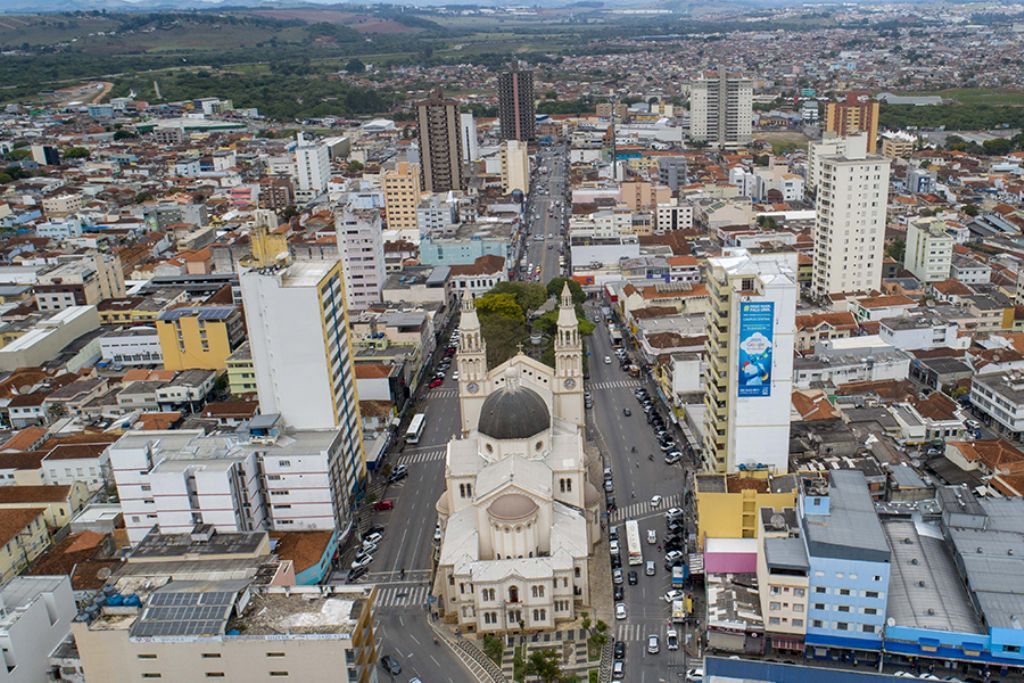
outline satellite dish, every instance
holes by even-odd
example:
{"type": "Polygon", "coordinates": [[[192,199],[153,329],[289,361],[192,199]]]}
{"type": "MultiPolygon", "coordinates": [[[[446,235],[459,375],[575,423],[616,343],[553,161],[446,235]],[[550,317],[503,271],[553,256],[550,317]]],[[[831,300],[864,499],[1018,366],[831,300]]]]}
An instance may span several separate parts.
{"type": "Polygon", "coordinates": [[[104,580],[108,579],[112,573],[111,569],[108,567],[101,567],[97,572],[97,578],[104,580]]]}
{"type": "Polygon", "coordinates": [[[890,617],[886,620],[886,622],[887,626],[892,627],[896,626],[896,622],[894,618],[890,617]]]}

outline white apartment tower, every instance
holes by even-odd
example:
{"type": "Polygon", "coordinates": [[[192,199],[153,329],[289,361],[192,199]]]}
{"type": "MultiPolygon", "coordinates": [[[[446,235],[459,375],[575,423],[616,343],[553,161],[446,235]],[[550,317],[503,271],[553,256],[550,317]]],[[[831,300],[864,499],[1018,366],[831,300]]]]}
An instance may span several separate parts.
{"type": "Polygon", "coordinates": [[[809,143],[808,149],[807,172],[805,182],[805,189],[809,192],[813,192],[820,181],[821,169],[821,159],[828,156],[847,155],[854,157],[867,155],[868,134],[863,132],[848,136],[839,136],[834,133],[826,132],[821,141],[809,143]]]}
{"type": "Polygon", "coordinates": [[[725,148],[737,148],[749,144],[752,139],[752,106],[753,88],[751,79],[728,73],[723,66],[716,71],[704,74],[690,83],[690,139],[697,142],[706,142],[710,145],[725,148]]]}
{"type": "Polygon", "coordinates": [[[937,282],[949,278],[953,252],[954,238],[946,231],[946,221],[932,217],[921,217],[910,221],[908,225],[904,259],[904,266],[922,282],[937,282]]]}
{"type": "Polygon", "coordinates": [[[722,256],[708,259],[707,279],[711,305],[706,317],[708,339],[705,348],[705,403],[704,468],[714,472],[735,472],[741,465],[747,468],[765,467],[779,473],[787,471],[788,463],[796,304],[798,297],[796,253],[756,254],[738,248],[725,250],[722,256]]]}
{"type": "Polygon", "coordinates": [[[462,149],[463,161],[468,163],[477,161],[480,158],[477,128],[474,115],[470,112],[462,112],[459,116],[460,130],[462,142],[462,149]]]}
{"type": "Polygon", "coordinates": [[[813,235],[815,249],[811,292],[819,298],[835,293],[880,290],[890,167],[891,160],[877,155],[870,155],[848,148],[845,153],[819,156],[817,162],[820,166],[820,183],[817,188],[816,217],[813,235]]]}
{"type": "Polygon", "coordinates": [[[348,310],[363,310],[381,301],[381,294],[386,276],[382,228],[379,211],[373,210],[355,210],[345,207],[337,212],[335,218],[339,254],[342,261],[348,310]]]}
{"type": "Polygon", "coordinates": [[[298,143],[295,151],[297,184],[298,192],[308,198],[313,198],[326,192],[330,178],[330,157],[328,148],[324,145],[306,142],[300,132],[298,139],[298,143]]]}

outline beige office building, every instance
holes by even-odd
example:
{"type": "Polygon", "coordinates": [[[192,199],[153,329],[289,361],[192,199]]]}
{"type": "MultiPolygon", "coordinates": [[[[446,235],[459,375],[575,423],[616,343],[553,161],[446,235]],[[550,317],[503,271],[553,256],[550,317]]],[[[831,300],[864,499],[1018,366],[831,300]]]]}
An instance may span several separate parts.
{"type": "Polygon", "coordinates": [[[416,243],[420,242],[417,222],[417,209],[421,192],[420,177],[420,168],[418,164],[400,161],[395,168],[384,173],[382,180],[385,205],[385,215],[388,230],[401,232],[400,238],[416,243]]]}
{"type": "Polygon", "coordinates": [[[880,289],[890,168],[891,160],[875,155],[866,155],[861,145],[859,150],[847,149],[845,153],[818,156],[817,162],[819,171],[814,232],[814,255],[812,293],[819,298],[835,293],[864,292],[880,289]]]}
{"type": "Polygon", "coordinates": [[[140,606],[104,606],[96,619],[74,622],[72,628],[86,681],[134,681],[161,680],[176,683],[207,682],[214,679],[251,683],[286,680],[307,683],[371,683],[377,680],[374,634],[375,586],[274,586],[253,590],[246,580],[173,580],[152,576],[119,581],[119,589],[132,580],[137,586],[140,606]]]}
{"type": "Polygon", "coordinates": [[[507,140],[502,144],[501,153],[501,166],[503,189],[504,194],[510,194],[515,190],[520,190],[525,194],[529,192],[530,186],[530,167],[527,142],[518,140],[507,140]]]}

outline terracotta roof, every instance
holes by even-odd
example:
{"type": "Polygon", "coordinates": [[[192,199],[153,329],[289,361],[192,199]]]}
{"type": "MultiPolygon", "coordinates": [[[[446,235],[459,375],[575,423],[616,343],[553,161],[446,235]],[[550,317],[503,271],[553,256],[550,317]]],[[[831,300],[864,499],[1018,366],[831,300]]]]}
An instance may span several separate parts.
{"type": "Polygon", "coordinates": [[[65,444],[57,445],[49,451],[45,458],[46,461],[51,461],[71,459],[98,458],[106,451],[110,444],[108,443],[95,443],[91,444],[65,444]]]}
{"type": "Polygon", "coordinates": [[[918,304],[914,299],[901,295],[895,295],[891,296],[886,296],[870,297],[859,300],[858,303],[861,307],[870,309],[897,306],[912,306],[918,304]]]}
{"type": "Polygon", "coordinates": [[[20,533],[32,522],[42,514],[42,510],[38,508],[10,508],[4,509],[0,516],[0,546],[4,546],[12,540],[20,533]]]}
{"type": "Polygon", "coordinates": [[[951,420],[956,418],[956,412],[957,404],[951,399],[940,392],[936,391],[931,394],[926,399],[912,398],[911,402],[922,416],[934,420],[951,420]]]}
{"type": "Polygon", "coordinates": [[[631,311],[630,315],[636,320],[651,319],[669,316],[677,315],[678,311],[675,307],[669,306],[662,306],[652,305],[645,308],[631,311]]]}
{"type": "Polygon", "coordinates": [[[169,429],[175,425],[182,417],[181,411],[171,411],[169,412],[153,412],[141,414],[133,427],[137,429],[146,430],[164,430],[169,429]]]}
{"type": "Polygon", "coordinates": [[[365,417],[387,418],[391,413],[394,405],[392,401],[370,400],[359,400],[360,414],[365,417]]]}
{"type": "Polygon", "coordinates": [[[0,470],[14,469],[15,470],[35,470],[40,469],[42,460],[46,455],[48,451],[23,451],[19,452],[0,453],[0,470]]]}
{"type": "Polygon", "coordinates": [[[19,431],[0,447],[3,450],[17,450],[24,451],[35,447],[45,436],[48,431],[44,428],[36,426],[27,427],[19,431]]]}
{"type": "Polygon", "coordinates": [[[974,293],[967,285],[956,279],[948,279],[938,282],[931,283],[932,288],[943,295],[950,296],[968,296],[974,293]]]}
{"type": "Polygon", "coordinates": [[[846,396],[868,394],[873,394],[886,401],[904,401],[916,395],[916,389],[911,381],[903,380],[884,380],[880,381],[872,381],[850,382],[836,388],[836,394],[846,396]]]}
{"type": "Polygon", "coordinates": [[[857,328],[857,320],[851,312],[825,312],[808,314],[796,316],[795,322],[797,331],[816,327],[823,324],[826,324],[838,329],[848,329],[852,330],[857,328]]]}
{"type": "Polygon", "coordinates": [[[754,490],[761,493],[767,493],[769,489],[769,485],[768,480],[749,477],[743,477],[734,474],[726,477],[727,493],[738,493],[744,490],[754,490]]]}
{"type": "MultiPolygon", "coordinates": [[[[66,502],[70,495],[70,485],[14,485],[0,487],[0,504],[23,503],[39,504],[66,502]]],[[[0,513],[0,517],[6,515],[7,509],[0,513]]]]}
{"type": "Polygon", "coordinates": [[[503,271],[505,262],[504,257],[493,255],[486,255],[476,258],[473,264],[457,265],[450,266],[450,272],[452,276],[467,276],[491,274],[503,271]]]}
{"type": "Polygon", "coordinates": [[[257,401],[222,401],[220,402],[208,403],[202,412],[202,417],[223,418],[237,417],[240,418],[248,418],[253,416],[258,411],[259,405],[257,401]]]}
{"type": "Polygon", "coordinates": [[[791,397],[792,406],[800,415],[802,421],[811,421],[832,419],[837,416],[837,412],[828,400],[823,391],[793,391],[791,397]]]}
{"type": "Polygon", "coordinates": [[[271,539],[277,541],[274,552],[280,559],[292,561],[296,574],[304,571],[320,562],[330,543],[333,532],[328,530],[320,531],[286,532],[272,531],[269,535],[271,539]]]}
{"type": "Polygon", "coordinates": [[[355,374],[357,379],[380,379],[389,377],[392,371],[392,366],[381,363],[355,363],[355,374]]]}

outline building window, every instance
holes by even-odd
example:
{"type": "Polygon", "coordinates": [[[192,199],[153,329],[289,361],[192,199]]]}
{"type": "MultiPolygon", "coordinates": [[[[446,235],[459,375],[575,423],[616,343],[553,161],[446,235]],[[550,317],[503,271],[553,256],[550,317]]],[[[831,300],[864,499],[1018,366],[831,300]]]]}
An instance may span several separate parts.
{"type": "Polygon", "coordinates": [[[267,652],[266,655],[268,657],[284,657],[286,653],[282,652],[267,652]]]}
{"type": "Polygon", "coordinates": [[[873,633],[875,632],[875,628],[874,626],[869,624],[866,624],[862,626],[862,631],[865,633],[873,633]]]}
{"type": "Polygon", "coordinates": [[[878,598],[880,594],[876,591],[866,591],[865,593],[865,597],[870,598],[878,598]]]}
{"type": "Polygon", "coordinates": [[[778,610],[782,607],[781,606],[779,602],[770,602],[769,605],[769,609],[775,611],[773,610],[778,610]]]}
{"type": "Polygon", "coordinates": [[[815,628],[822,628],[824,623],[820,620],[814,620],[811,625],[815,628]]]}
{"type": "Polygon", "coordinates": [[[769,624],[774,625],[779,625],[781,620],[777,617],[770,617],[769,620],[769,624]]]}
{"type": "Polygon", "coordinates": [[[815,592],[818,594],[823,594],[827,593],[827,589],[825,587],[819,586],[815,588],[815,592]]]}
{"type": "Polygon", "coordinates": [[[844,631],[845,631],[849,630],[849,624],[845,622],[837,622],[836,626],[837,630],[844,631]]]}
{"type": "Polygon", "coordinates": [[[205,676],[208,678],[224,678],[225,676],[224,672],[206,672],[205,676]]]}
{"type": "Polygon", "coordinates": [[[272,671],[268,673],[272,677],[285,677],[289,675],[287,671],[272,671]]]}
{"type": "Polygon", "coordinates": [[[158,658],[156,654],[138,654],[137,657],[139,659],[154,659],[158,658]]]}
{"type": "Polygon", "coordinates": [[[219,653],[202,653],[202,658],[221,658],[221,654],[219,653]]]}
{"type": "Polygon", "coordinates": [[[793,592],[795,597],[804,597],[806,592],[804,588],[794,588],[793,592]]]}

